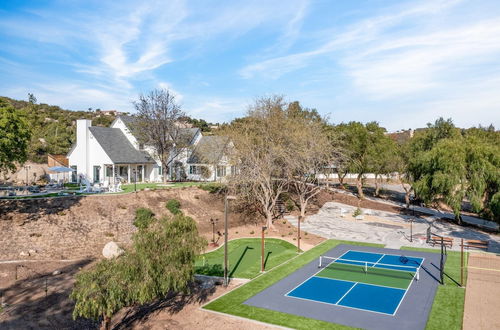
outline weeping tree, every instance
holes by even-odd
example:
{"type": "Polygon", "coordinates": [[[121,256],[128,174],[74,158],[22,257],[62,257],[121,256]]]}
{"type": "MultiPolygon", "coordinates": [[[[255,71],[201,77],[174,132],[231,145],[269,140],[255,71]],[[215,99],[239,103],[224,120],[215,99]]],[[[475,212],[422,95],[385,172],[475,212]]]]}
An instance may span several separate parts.
{"type": "Polygon", "coordinates": [[[414,181],[413,185],[416,195],[427,203],[444,203],[452,209],[458,222],[462,222],[460,217],[465,197],[469,200],[473,211],[494,219],[498,220],[499,215],[494,212],[496,208],[495,200],[500,186],[500,160],[499,133],[492,129],[479,129],[461,130],[455,127],[451,119],[445,120],[440,118],[433,124],[429,124],[427,129],[414,137],[410,143],[412,149],[409,169],[414,181]]]}
{"type": "MultiPolygon", "coordinates": [[[[133,103],[138,114],[130,126],[139,143],[151,148],[156,158],[160,160],[163,169],[163,173],[167,173],[166,169],[174,159],[188,148],[190,144],[190,140],[186,130],[181,127],[180,123],[185,116],[185,114],[176,100],[174,95],[169,90],[161,89],[156,89],[145,95],[140,95],[138,100],[133,103]]],[[[167,181],[167,175],[163,175],[164,181],[167,181]]]]}
{"type": "Polygon", "coordinates": [[[170,218],[166,217],[146,223],[140,226],[140,230],[134,235],[132,248],[118,259],[101,261],[88,270],[83,271],[77,274],[74,288],[70,296],[75,302],[75,307],[73,313],[74,318],[81,317],[101,320],[101,329],[109,329],[112,316],[123,307],[139,304],[150,303],[157,299],[162,299],[170,293],[187,292],[194,275],[194,265],[195,259],[206,245],[206,240],[198,235],[196,224],[194,220],[181,214],[170,218]]]}

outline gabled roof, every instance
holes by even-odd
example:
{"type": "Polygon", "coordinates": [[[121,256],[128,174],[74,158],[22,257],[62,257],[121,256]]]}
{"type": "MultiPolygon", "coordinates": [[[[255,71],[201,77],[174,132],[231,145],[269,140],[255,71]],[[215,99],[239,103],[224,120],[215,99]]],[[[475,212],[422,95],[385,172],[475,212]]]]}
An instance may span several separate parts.
{"type": "MultiPolygon", "coordinates": [[[[198,128],[179,128],[179,133],[182,139],[183,144],[185,144],[189,145],[193,144],[195,136],[201,130],[198,128]]],[[[133,131],[131,128],[130,124],[132,124],[137,118],[133,116],[123,115],[119,115],[115,120],[121,119],[124,123],[129,129],[131,134],[135,136],[133,131]]],[[[111,126],[113,126],[114,122],[113,123],[111,126]]]]}
{"type": "Polygon", "coordinates": [[[180,128],[179,131],[179,133],[184,144],[190,145],[193,144],[195,136],[201,130],[198,128],[180,128]]]}
{"type": "Polygon", "coordinates": [[[154,163],[154,160],[146,152],[135,149],[120,129],[116,128],[98,127],[93,126],[88,128],[106,153],[115,164],[135,164],[154,163]]]}
{"type": "Polygon", "coordinates": [[[224,154],[227,146],[229,142],[229,138],[222,136],[203,136],[199,142],[196,146],[188,160],[187,163],[192,164],[214,164],[218,163],[224,154]]]}

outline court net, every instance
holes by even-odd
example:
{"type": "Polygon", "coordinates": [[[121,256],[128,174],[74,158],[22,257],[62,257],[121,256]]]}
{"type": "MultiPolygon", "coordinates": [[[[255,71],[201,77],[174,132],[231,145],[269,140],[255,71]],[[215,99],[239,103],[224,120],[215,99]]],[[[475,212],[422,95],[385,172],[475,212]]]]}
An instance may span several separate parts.
{"type": "MultiPolygon", "coordinates": [[[[358,273],[362,273],[374,276],[387,277],[409,280],[419,280],[420,274],[420,265],[415,262],[415,265],[403,265],[387,264],[339,258],[335,258],[326,256],[320,256],[319,263],[319,268],[324,268],[332,271],[358,273]]],[[[410,263],[413,261],[410,261],[404,257],[402,257],[401,263],[410,263]]]]}

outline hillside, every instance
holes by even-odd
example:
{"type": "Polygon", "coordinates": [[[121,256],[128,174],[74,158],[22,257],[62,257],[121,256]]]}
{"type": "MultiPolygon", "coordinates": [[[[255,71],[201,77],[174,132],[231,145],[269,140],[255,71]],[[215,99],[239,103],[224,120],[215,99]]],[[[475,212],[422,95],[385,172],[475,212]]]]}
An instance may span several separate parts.
{"type": "MultiPolygon", "coordinates": [[[[47,154],[66,154],[71,147],[75,139],[76,127],[76,119],[88,119],[92,120],[92,125],[106,127],[110,125],[116,117],[115,113],[98,109],[93,110],[91,107],[86,111],[79,111],[67,110],[55,105],[50,105],[42,103],[37,104],[35,99],[31,102],[4,97],[0,96],[2,99],[6,100],[14,106],[14,108],[24,113],[32,133],[32,137],[30,143],[28,160],[37,163],[47,163],[47,154]]],[[[215,125],[202,119],[196,119],[186,116],[183,120],[193,127],[198,127],[206,134],[210,132],[215,125]]]]}
{"type": "Polygon", "coordinates": [[[105,115],[99,111],[74,111],[66,110],[54,105],[32,103],[25,101],[12,99],[7,97],[1,97],[9,102],[17,109],[25,114],[27,120],[32,133],[32,136],[29,148],[29,160],[39,163],[45,163],[47,160],[47,154],[64,154],[68,152],[75,139],[76,123],[76,119],[91,119],[94,126],[109,126],[116,116],[112,115],[105,115]]]}

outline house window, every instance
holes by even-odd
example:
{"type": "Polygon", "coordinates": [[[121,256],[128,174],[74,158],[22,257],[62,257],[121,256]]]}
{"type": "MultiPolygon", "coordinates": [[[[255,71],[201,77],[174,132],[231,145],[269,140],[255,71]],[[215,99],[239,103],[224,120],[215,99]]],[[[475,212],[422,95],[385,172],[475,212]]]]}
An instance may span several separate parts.
{"type": "Polygon", "coordinates": [[[237,167],[234,165],[232,165],[231,168],[231,175],[236,175],[237,173],[237,167]]]}
{"type": "Polygon", "coordinates": [[[76,183],[77,181],[77,166],[71,166],[71,170],[72,168],[73,170],[71,174],[71,181],[72,183],[76,183]]]}
{"type": "Polygon", "coordinates": [[[190,165],[189,172],[189,174],[193,174],[195,175],[200,174],[200,166],[192,165],[190,165]]]}
{"type": "Polygon", "coordinates": [[[158,169],[158,175],[163,175],[163,167],[161,164],[158,169]]]}
{"type": "Polygon", "coordinates": [[[218,177],[222,177],[226,176],[226,167],[224,166],[217,166],[217,175],[218,177]]]}
{"type": "Polygon", "coordinates": [[[112,171],[113,167],[112,169],[112,166],[106,166],[106,172],[105,176],[107,177],[111,177],[113,176],[112,171]]]}
{"type": "Polygon", "coordinates": [[[139,143],[139,150],[143,150],[144,148],[144,144],[143,143],[139,143]]]}

